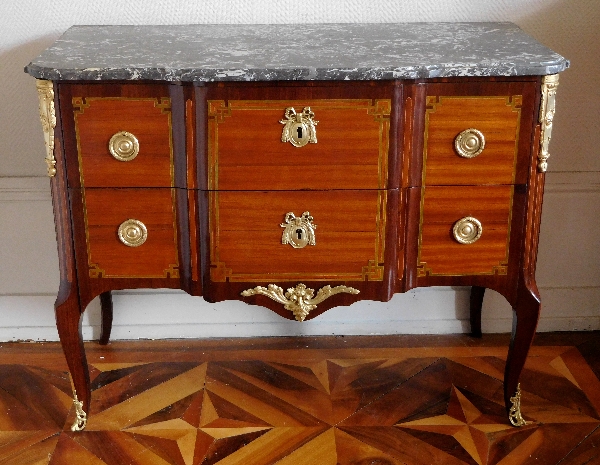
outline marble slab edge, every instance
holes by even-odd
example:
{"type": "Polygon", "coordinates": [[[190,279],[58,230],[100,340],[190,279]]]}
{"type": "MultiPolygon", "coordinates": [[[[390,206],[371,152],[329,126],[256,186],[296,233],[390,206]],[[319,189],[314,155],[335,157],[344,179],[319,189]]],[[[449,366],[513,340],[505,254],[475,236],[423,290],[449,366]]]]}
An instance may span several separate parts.
{"type": "Polygon", "coordinates": [[[377,69],[369,68],[359,69],[330,69],[308,68],[280,69],[180,69],[148,68],[123,68],[54,69],[31,64],[25,67],[25,72],[36,78],[57,81],[65,81],[84,80],[89,81],[112,80],[144,80],[174,82],[254,81],[274,81],[383,80],[440,78],[449,77],[487,77],[491,76],[508,77],[534,75],[548,75],[562,72],[569,67],[569,62],[563,59],[555,62],[519,67],[509,63],[501,63],[489,66],[478,64],[472,64],[461,66],[438,66],[406,67],[395,69],[377,69]]]}
{"type": "Polygon", "coordinates": [[[559,73],[569,67],[569,61],[538,42],[512,23],[426,23],[356,24],[235,25],[111,26],[72,26],[48,49],[26,67],[26,72],[39,79],[62,80],[148,80],[173,82],[249,81],[360,80],[423,79],[449,77],[546,75],[559,73]]]}

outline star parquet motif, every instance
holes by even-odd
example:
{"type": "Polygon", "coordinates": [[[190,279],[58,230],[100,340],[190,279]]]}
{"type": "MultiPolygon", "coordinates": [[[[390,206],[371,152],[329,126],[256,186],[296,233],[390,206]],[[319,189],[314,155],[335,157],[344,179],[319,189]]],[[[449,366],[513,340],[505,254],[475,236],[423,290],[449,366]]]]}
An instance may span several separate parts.
{"type": "Polygon", "coordinates": [[[533,347],[521,380],[523,415],[529,424],[518,429],[508,425],[502,401],[502,377],[506,352],[505,347],[326,348],[238,350],[171,353],[166,361],[149,361],[147,351],[138,361],[132,348],[121,358],[118,349],[109,358],[91,357],[92,405],[86,430],[76,434],[69,430],[74,417],[68,372],[33,364],[0,366],[0,465],[61,465],[76,463],[91,465],[264,465],[269,464],[292,465],[428,465],[587,464],[600,463],[600,362],[592,349],[580,350],[572,346],[533,347]]]}

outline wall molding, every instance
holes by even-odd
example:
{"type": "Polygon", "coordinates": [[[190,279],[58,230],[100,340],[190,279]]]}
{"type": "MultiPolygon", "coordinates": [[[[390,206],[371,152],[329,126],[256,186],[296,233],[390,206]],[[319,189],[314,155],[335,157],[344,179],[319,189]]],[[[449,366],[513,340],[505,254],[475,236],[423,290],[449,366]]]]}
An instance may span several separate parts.
{"type": "Polygon", "coordinates": [[[600,172],[593,171],[587,172],[556,172],[548,171],[546,175],[545,192],[550,194],[557,193],[578,193],[582,192],[595,193],[600,193],[600,172]]]}
{"type": "MultiPolygon", "coordinates": [[[[468,288],[445,288],[415,289],[405,294],[398,294],[388,303],[361,301],[349,307],[337,307],[306,323],[285,320],[269,310],[234,301],[212,304],[178,291],[145,290],[115,292],[115,316],[112,339],[224,337],[379,334],[440,334],[468,332],[468,288]]],[[[47,177],[0,177],[0,232],[4,231],[5,242],[0,253],[0,311],[3,317],[0,329],[0,341],[43,340],[53,341],[58,339],[54,321],[53,306],[58,285],[58,273],[49,181],[47,177]],[[37,228],[29,237],[18,230],[37,228]]],[[[590,279],[570,279],[573,258],[555,252],[567,250],[554,231],[559,231],[564,209],[575,202],[593,222],[594,205],[600,205],[600,172],[548,172],[546,180],[547,201],[544,210],[538,279],[542,301],[542,313],[538,331],[600,330],[600,282],[596,286],[597,264],[593,224],[588,224],[579,240],[588,252],[578,257],[580,272],[590,279]],[[585,193],[585,201],[579,201],[581,193],[585,193]]],[[[512,312],[506,300],[494,291],[488,291],[484,302],[482,326],[484,332],[510,332],[512,323],[512,312]]],[[[100,312],[98,298],[85,311],[83,319],[83,333],[86,340],[99,338],[100,312]]]]}
{"type": "Polygon", "coordinates": [[[51,201],[50,182],[48,177],[0,177],[0,202],[12,202],[35,201],[51,201]]]}
{"type": "MultiPolygon", "coordinates": [[[[470,328],[468,318],[469,288],[441,288],[419,289],[395,296],[390,302],[361,301],[351,306],[333,309],[313,320],[301,323],[284,319],[268,309],[239,302],[209,303],[181,292],[143,291],[122,291],[114,294],[115,308],[111,340],[281,336],[350,335],[429,334],[469,333],[470,328]]],[[[600,288],[542,289],[542,314],[538,328],[538,332],[600,330],[600,315],[593,309],[600,308],[600,288]],[[578,314],[566,314],[564,310],[575,307],[582,309],[578,314]],[[585,302],[592,303],[591,307],[584,307],[585,302]]],[[[6,296],[0,296],[0,311],[4,317],[0,330],[0,341],[57,341],[58,337],[54,321],[53,308],[55,295],[6,296]]],[[[512,322],[512,312],[505,298],[490,290],[484,300],[482,324],[483,333],[510,333],[512,322]]],[[[82,324],[84,340],[97,340],[100,333],[100,303],[95,299],[84,313],[82,324]]]]}

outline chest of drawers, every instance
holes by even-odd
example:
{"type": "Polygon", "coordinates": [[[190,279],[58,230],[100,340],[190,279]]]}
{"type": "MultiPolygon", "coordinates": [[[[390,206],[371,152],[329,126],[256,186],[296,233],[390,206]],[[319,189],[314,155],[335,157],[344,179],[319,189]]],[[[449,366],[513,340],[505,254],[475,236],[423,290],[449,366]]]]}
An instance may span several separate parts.
{"type": "Polygon", "coordinates": [[[58,330],[73,380],[78,417],[73,429],[84,429],[90,402],[90,384],[80,331],[81,315],[91,300],[100,294],[103,308],[103,344],[108,341],[112,316],[111,290],[138,288],[176,288],[212,301],[239,299],[269,308],[288,319],[307,320],[335,306],[348,305],[360,299],[387,301],[395,293],[423,286],[452,285],[472,286],[472,314],[475,333],[485,287],[503,294],[514,309],[514,328],[505,371],[505,402],[510,422],[522,425],[518,381],[539,318],[540,303],[534,277],[540,212],[558,74],[569,62],[530,39],[512,24],[322,25],[299,25],[296,39],[284,44],[285,26],[75,27],[26,68],[37,79],[51,181],[61,270],[61,285],[55,307],[58,330]]]}

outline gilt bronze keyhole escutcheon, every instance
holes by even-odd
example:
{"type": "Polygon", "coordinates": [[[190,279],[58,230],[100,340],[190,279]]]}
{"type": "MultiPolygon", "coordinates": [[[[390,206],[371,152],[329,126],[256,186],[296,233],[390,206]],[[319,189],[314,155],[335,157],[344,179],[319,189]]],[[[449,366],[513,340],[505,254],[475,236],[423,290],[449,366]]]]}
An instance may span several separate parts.
{"type": "Polygon", "coordinates": [[[306,107],[299,113],[292,107],[287,107],[284,114],[285,118],[279,122],[284,125],[281,140],[283,142],[289,142],[296,147],[302,147],[310,143],[317,143],[316,130],[315,126],[319,123],[314,118],[314,114],[310,107],[306,107]]]}
{"type": "Polygon", "coordinates": [[[308,245],[316,245],[315,234],[315,230],[317,226],[313,223],[313,218],[307,210],[300,217],[296,217],[293,212],[288,212],[285,216],[285,222],[280,225],[284,230],[282,236],[282,244],[289,244],[294,248],[303,248],[308,245]]]}

